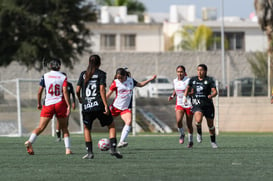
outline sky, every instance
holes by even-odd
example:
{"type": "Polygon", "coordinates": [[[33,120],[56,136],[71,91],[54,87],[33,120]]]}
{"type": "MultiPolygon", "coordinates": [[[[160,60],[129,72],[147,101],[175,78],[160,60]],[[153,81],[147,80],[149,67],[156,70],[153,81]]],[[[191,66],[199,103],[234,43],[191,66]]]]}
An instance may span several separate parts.
{"type": "Polygon", "coordinates": [[[224,16],[236,16],[247,19],[252,11],[253,13],[254,11],[254,0],[137,0],[144,3],[149,13],[160,13],[164,12],[165,13],[169,13],[170,4],[171,5],[195,5],[196,7],[196,16],[201,19],[201,11],[202,7],[218,8],[217,9],[217,16],[221,18],[221,2],[223,2],[224,12],[224,16]]]}

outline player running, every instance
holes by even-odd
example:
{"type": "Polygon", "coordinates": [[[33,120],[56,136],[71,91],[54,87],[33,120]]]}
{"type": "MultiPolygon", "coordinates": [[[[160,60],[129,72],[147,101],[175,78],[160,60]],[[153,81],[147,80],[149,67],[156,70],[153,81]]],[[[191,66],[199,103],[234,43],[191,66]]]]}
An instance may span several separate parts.
{"type": "Polygon", "coordinates": [[[182,144],[184,143],[184,139],[185,135],[183,127],[183,120],[184,114],[186,115],[186,119],[188,131],[188,143],[187,147],[192,149],[193,143],[193,128],[192,126],[193,114],[191,111],[192,106],[191,104],[191,100],[189,96],[185,97],[184,96],[185,89],[187,88],[190,78],[186,76],[185,67],[182,65],[180,65],[176,68],[177,78],[173,80],[174,88],[174,90],[172,94],[168,99],[168,101],[172,100],[176,95],[176,104],[175,108],[176,116],[176,120],[179,133],[180,131],[179,143],[182,144]],[[183,99],[187,99],[187,103],[184,103],[183,99]]]}
{"type": "MultiPolygon", "coordinates": [[[[215,82],[212,77],[207,76],[207,66],[204,64],[200,64],[197,68],[197,76],[191,78],[188,85],[184,95],[187,96],[189,92],[192,92],[192,104],[193,106],[192,111],[193,111],[196,123],[197,131],[197,142],[201,143],[202,141],[202,126],[201,128],[203,116],[205,116],[207,121],[207,123],[209,130],[212,148],[218,148],[216,141],[214,122],[214,118],[215,114],[214,106],[212,98],[218,95],[216,87],[215,82]]],[[[184,101],[187,102],[187,100],[184,101]]]]}
{"type": "Polygon", "coordinates": [[[33,131],[28,140],[25,144],[27,151],[30,155],[34,155],[34,152],[32,146],[37,138],[44,130],[52,118],[54,114],[57,118],[63,131],[64,137],[64,142],[66,150],[66,154],[72,154],[70,147],[70,143],[69,132],[67,126],[67,117],[70,112],[70,108],[68,95],[67,90],[67,77],[60,72],[59,72],[61,65],[61,61],[57,59],[53,58],[49,63],[51,71],[43,75],[40,82],[40,86],[38,92],[38,102],[37,109],[41,109],[40,120],[39,126],[35,129],[33,131]],[[42,93],[45,88],[45,98],[44,105],[41,104],[41,99],[42,93]]]}
{"type": "Polygon", "coordinates": [[[116,92],[116,96],[110,108],[112,116],[116,117],[120,115],[125,124],[122,130],[121,137],[117,148],[126,147],[129,143],[124,141],[126,140],[131,129],[132,119],[132,112],[131,110],[132,106],[132,102],[133,88],[136,87],[142,87],[144,86],[156,78],[156,74],[151,78],[142,82],[138,82],[129,76],[128,72],[123,68],[118,68],[116,71],[115,79],[112,83],[106,96],[108,98],[107,99],[111,96],[114,91],[116,92]]]}
{"type": "Polygon", "coordinates": [[[77,84],[76,93],[80,103],[82,104],[82,112],[84,127],[84,135],[87,153],[82,159],[92,159],[94,158],[92,142],[91,132],[93,121],[97,118],[99,119],[101,126],[108,126],[109,132],[110,145],[111,145],[110,151],[111,155],[119,159],[123,157],[116,149],[117,140],[116,139],[116,131],[115,126],[112,115],[111,116],[107,103],[105,86],[106,88],[106,73],[98,68],[101,66],[101,58],[97,55],[91,55],[89,58],[89,64],[86,71],[84,71],[81,73],[77,84]]]}

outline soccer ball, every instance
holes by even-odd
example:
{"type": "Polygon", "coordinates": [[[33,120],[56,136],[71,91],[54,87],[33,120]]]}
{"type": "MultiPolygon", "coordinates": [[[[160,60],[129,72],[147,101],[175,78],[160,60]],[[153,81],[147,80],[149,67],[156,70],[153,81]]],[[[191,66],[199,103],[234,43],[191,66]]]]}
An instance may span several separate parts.
{"type": "Polygon", "coordinates": [[[106,138],[103,138],[99,140],[98,144],[98,148],[102,151],[106,151],[110,149],[110,140],[106,138]]]}

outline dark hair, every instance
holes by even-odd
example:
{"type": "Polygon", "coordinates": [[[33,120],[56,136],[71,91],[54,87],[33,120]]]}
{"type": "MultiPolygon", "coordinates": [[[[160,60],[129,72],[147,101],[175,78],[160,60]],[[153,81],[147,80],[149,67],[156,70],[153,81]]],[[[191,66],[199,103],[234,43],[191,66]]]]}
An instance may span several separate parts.
{"type": "Polygon", "coordinates": [[[178,68],[182,68],[185,73],[186,71],[186,70],[184,66],[182,65],[178,65],[176,69],[177,71],[178,68]]]}
{"type": "Polygon", "coordinates": [[[198,67],[202,67],[205,71],[206,73],[207,71],[207,66],[204,64],[199,64],[198,67]]]}
{"type": "Polygon", "coordinates": [[[58,71],[59,70],[61,65],[61,61],[59,59],[55,58],[51,58],[48,64],[50,69],[53,70],[58,71]]]}
{"type": "Polygon", "coordinates": [[[91,55],[89,58],[89,64],[86,71],[85,76],[85,81],[84,79],[85,86],[89,80],[92,76],[97,68],[101,65],[101,60],[99,56],[97,55],[91,55]]]}
{"type": "Polygon", "coordinates": [[[116,71],[116,73],[114,79],[116,79],[118,74],[124,76],[130,76],[129,72],[128,72],[123,68],[118,68],[116,71]]]}

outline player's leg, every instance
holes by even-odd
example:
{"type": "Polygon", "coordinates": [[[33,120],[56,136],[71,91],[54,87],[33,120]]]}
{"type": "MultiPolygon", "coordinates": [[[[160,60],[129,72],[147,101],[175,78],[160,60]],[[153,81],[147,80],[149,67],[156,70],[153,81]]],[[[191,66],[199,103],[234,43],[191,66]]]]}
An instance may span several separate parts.
{"type": "Polygon", "coordinates": [[[186,120],[188,132],[188,143],[187,147],[190,148],[192,148],[193,144],[193,125],[192,127],[193,114],[190,109],[191,108],[187,108],[186,111],[186,120]]]}
{"type": "Polygon", "coordinates": [[[122,130],[120,140],[118,144],[118,148],[125,147],[128,145],[128,142],[125,141],[128,136],[131,129],[132,119],[132,113],[130,111],[126,111],[121,113],[121,117],[125,124],[122,130]]]}
{"type": "Polygon", "coordinates": [[[196,111],[194,114],[196,127],[197,129],[197,142],[200,143],[202,142],[202,123],[203,113],[199,111],[196,111]]]}
{"type": "Polygon", "coordinates": [[[56,125],[56,138],[57,136],[56,141],[59,142],[61,141],[61,131],[59,121],[57,118],[56,125]]]}
{"type": "Polygon", "coordinates": [[[184,143],[184,139],[185,135],[183,127],[183,121],[184,111],[181,109],[176,108],[176,119],[178,131],[180,134],[179,139],[179,143],[182,144],[184,143]]]}
{"type": "Polygon", "coordinates": [[[217,144],[216,143],[215,127],[214,126],[214,111],[215,113],[214,107],[215,106],[211,105],[207,107],[204,113],[205,118],[206,116],[207,123],[207,127],[208,125],[210,135],[211,143],[212,148],[218,148],[217,144]]]}
{"type": "Polygon", "coordinates": [[[36,140],[38,136],[42,133],[47,126],[49,122],[52,119],[49,117],[40,117],[40,121],[38,127],[34,129],[29,138],[28,141],[25,142],[25,144],[27,151],[30,155],[34,155],[34,153],[32,145],[36,140]]]}
{"type": "Polygon", "coordinates": [[[64,136],[63,137],[66,150],[66,153],[67,155],[72,154],[70,140],[70,136],[67,124],[68,118],[69,117],[60,117],[62,118],[58,118],[59,124],[64,136]]]}
{"type": "Polygon", "coordinates": [[[93,159],[94,157],[93,151],[91,131],[92,127],[93,120],[94,120],[96,115],[88,113],[82,113],[83,117],[84,129],[84,135],[85,143],[87,152],[88,153],[81,158],[86,159],[93,159]],[[92,116],[93,115],[95,116],[92,116]]]}
{"type": "Polygon", "coordinates": [[[110,148],[111,150],[110,151],[111,155],[117,157],[115,158],[119,158],[119,159],[123,157],[116,149],[117,145],[116,132],[115,124],[113,120],[112,122],[109,126],[108,124],[109,134],[109,136],[111,148],[110,148]]]}

